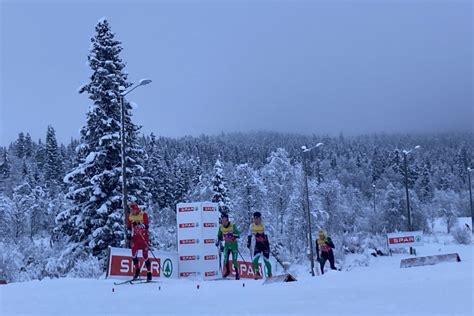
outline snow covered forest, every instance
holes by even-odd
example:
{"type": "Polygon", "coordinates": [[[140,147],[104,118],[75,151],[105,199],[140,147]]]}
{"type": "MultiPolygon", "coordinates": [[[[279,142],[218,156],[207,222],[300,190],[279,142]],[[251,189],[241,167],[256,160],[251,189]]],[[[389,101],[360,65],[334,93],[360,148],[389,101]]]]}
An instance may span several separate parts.
{"type": "MultiPolygon", "coordinates": [[[[253,211],[262,212],[272,247],[286,260],[296,262],[308,261],[307,221],[303,206],[304,175],[302,165],[302,144],[310,147],[320,142],[325,144],[307,153],[310,208],[314,233],[319,228],[325,228],[336,243],[337,259],[349,252],[358,252],[383,245],[385,232],[407,229],[407,216],[403,151],[422,146],[408,154],[408,181],[413,228],[430,232],[434,218],[443,217],[450,228],[459,216],[470,216],[467,167],[473,166],[474,137],[473,133],[456,133],[413,135],[365,135],[357,137],[285,134],[270,132],[233,133],[209,136],[171,138],[143,134],[133,120],[131,104],[126,103],[126,125],[128,189],[129,201],[137,201],[150,215],[152,244],[156,249],[176,250],[176,228],[175,207],[178,202],[214,200],[228,206],[231,218],[246,237],[253,211]]],[[[102,275],[107,246],[121,246],[123,239],[123,212],[121,201],[120,93],[131,86],[119,55],[122,49],[105,19],[97,24],[88,59],[92,74],[80,92],[88,95],[90,104],[79,139],[72,139],[68,144],[58,144],[53,126],[45,126],[45,139],[33,140],[26,130],[8,146],[0,149],[0,278],[17,281],[65,276],[91,277],[102,275]]]]}

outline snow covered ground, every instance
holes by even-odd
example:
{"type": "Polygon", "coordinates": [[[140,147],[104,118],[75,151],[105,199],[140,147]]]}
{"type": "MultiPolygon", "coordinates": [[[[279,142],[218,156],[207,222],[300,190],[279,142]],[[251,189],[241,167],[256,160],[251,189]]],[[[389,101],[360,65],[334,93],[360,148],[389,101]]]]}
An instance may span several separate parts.
{"type": "Polygon", "coordinates": [[[174,315],[178,314],[195,315],[274,315],[278,314],[299,315],[474,315],[473,256],[474,245],[463,246],[444,243],[438,239],[438,243],[431,243],[417,249],[419,256],[456,252],[460,254],[462,262],[404,269],[400,269],[400,260],[409,256],[400,254],[389,257],[372,258],[369,267],[359,267],[346,272],[331,271],[323,276],[311,278],[303,266],[295,271],[299,282],[262,285],[262,281],[247,280],[233,281],[214,281],[202,282],[186,280],[164,280],[159,284],[130,285],[114,286],[112,280],[74,279],[70,278],[17,283],[0,286],[0,315],[174,315]]]}

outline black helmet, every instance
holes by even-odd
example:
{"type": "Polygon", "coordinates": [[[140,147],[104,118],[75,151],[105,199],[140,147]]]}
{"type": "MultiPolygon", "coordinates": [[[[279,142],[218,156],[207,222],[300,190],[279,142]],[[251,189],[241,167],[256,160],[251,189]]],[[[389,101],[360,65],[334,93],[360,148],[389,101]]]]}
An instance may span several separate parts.
{"type": "Polygon", "coordinates": [[[222,213],[221,215],[221,219],[225,218],[229,219],[229,217],[227,213],[222,213]]]}
{"type": "Polygon", "coordinates": [[[254,212],[253,215],[254,218],[261,218],[261,213],[257,211],[258,212],[254,212]]]}

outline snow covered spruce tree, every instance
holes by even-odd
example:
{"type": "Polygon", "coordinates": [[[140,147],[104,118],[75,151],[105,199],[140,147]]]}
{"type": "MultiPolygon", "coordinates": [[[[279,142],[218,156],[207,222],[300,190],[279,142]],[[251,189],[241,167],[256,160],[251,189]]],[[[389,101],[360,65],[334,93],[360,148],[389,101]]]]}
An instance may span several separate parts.
{"type": "Polygon", "coordinates": [[[44,166],[44,178],[46,187],[50,190],[50,195],[56,195],[58,189],[62,184],[63,170],[62,165],[62,161],[58,147],[54,129],[52,126],[48,126],[47,130],[46,143],[46,160],[44,166]]]}
{"type": "MultiPolygon", "coordinates": [[[[57,231],[65,234],[70,245],[69,249],[78,257],[91,254],[101,259],[105,257],[105,251],[108,246],[120,246],[123,238],[123,211],[122,206],[120,124],[120,93],[131,86],[124,71],[125,65],[119,56],[122,49],[121,42],[117,41],[106,19],[101,19],[96,26],[88,59],[92,72],[89,82],[80,88],[79,93],[87,92],[92,103],[87,113],[87,121],[81,132],[81,143],[77,148],[79,165],[67,174],[64,179],[70,186],[66,197],[72,201],[72,207],[60,213],[57,217],[57,231]]],[[[129,103],[125,103],[126,108],[125,123],[126,142],[127,186],[129,201],[135,201],[142,205],[148,201],[149,195],[145,187],[145,178],[142,160],[145,155],[138,145],[138,127],[131,122],[131,107],[129,103]]]]}
{"type": "Polygon", "coordinates": [[[214,166],[214,175],[212,179],[212,185],[214,194],[212,198],[212,202],[218,203],[218,204],[221,209],[225,209],[224,207],[229,205],[230,200],[228,196],[228,190],[226,186],[226,182],[223,173],[223,166],[220,160],[218,158],[214,166]]]}

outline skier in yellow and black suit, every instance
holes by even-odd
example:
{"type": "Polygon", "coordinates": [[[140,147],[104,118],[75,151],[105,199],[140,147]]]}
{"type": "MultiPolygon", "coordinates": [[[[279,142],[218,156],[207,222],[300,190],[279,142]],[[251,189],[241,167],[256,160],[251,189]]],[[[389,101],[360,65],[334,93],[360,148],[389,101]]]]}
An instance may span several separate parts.
{"type": "Polygon", "coordinates": [[[321,229],[319,232],[319,236],[316,242],[317,259],[320,264],[322,274],[324,274],[324,266],[326,261],[329,260],[331,269],[336,271],[334,254],[332,249],[335,248],[334,244],[329,236],[328,237],[325,231],[321,229]]]}
{"type": "Polygon", "coordinates": [[[263,254],[263,260],[266,267],[268,277],[271,278],[272,274],[271,264],[269,260],[270,252],[270,247],[268,237],[264,232],[264,225],[263,225],[260,212],[254,212],[253,217],[254,221],[250,227],[250,232],[252,234],[248,236],[247,247],[252,251],[253,259],[252,263],[255,273],[255,279],[261,278],[261,274],[259,270],[259,261],[262,254],[263,254]],[[252,239],[254,239],[254,245],[253,245],[252,239]]]}

